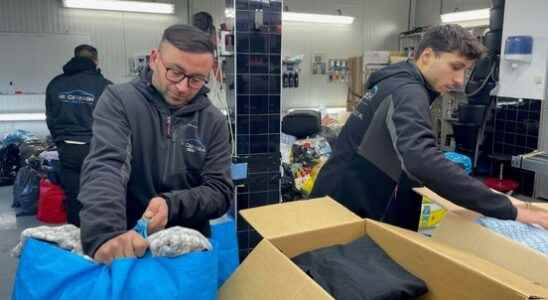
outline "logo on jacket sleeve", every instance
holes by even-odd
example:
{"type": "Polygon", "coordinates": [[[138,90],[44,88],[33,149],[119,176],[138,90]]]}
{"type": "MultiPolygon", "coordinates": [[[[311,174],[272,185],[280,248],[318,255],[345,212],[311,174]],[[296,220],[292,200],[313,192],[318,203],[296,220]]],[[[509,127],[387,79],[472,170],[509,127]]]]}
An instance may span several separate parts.
{"type": "Polygon", "coordinates": [[[363,97],[361,99],[358,105],[354,111],[353,111],[352,115],[360,119],[363,119],[363,114],[368,110],[369,106],[369,104],[378,91],[378,85],[375,85],[367,91],[363,97]]]}
{"type": "Polygon", "coordinates": [[[70,91],[64,92],[59,93],[58,98],[61,102],[65,103],[78,104],[84,104],[93,105],[93,104],[95,100],[95,96],[92,94],[82,90],[74,90],[70,91]]]}
{"type": "Polygon", "coordinates": [[[196,138],[191,138],[186,140],[185,140],[183,144],[185,151],[193,153],[196,152],[200,152],[204,153],[206,152],[206,148],[203,144],[201,140],[196,138]]]}

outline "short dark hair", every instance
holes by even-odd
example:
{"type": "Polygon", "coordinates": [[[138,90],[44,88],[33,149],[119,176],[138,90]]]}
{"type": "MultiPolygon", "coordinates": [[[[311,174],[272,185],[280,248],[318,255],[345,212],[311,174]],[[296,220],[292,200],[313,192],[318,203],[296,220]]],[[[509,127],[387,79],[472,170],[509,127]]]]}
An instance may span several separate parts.
{"type": "Polygon", "coordinates": [[[74,56],[77,57],[85,57],[97,61],[98,57],[98,53],[96,48],[90,45],[84,44],[77,46],[74,50],[74,56]]]}
{"type": "Polygon", "coordinates": [[[484,46],[474,36],[461,26],[453,24],[435,26],[430,29],[424,34],[422,39],[419,43],[417,50],[415,54],[417,60],[426,48],[431,48],[435,53],[444,52],[455,52],[471,60],[479,59],[486,51],[484,46]]]}
{"type": "Polygon", "coordinates": [[[210,13],[204,12],[198,12],[192,16],[192,25],[205,32],[210,35],[214,34],[215,30],[215,27],[213,23],[213,18],[210,13]]]}
{"type": "Polygon", "coordinates": [[[162,38],[162,42],[168,42],[180,50],[185,52],[196,53],[209,53],[213,54],[215,50],[215,46],[210,39],[209,35],[194,26],[183,24],[169,26],[164,32],[162,38]]]}

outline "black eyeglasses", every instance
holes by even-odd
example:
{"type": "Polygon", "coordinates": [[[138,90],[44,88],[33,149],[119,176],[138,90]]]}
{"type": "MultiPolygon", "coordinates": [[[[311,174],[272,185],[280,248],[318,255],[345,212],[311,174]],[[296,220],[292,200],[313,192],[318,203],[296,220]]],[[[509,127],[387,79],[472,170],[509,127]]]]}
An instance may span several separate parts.
{"type": "Polygon", "coordinates": [[[198,75],[188,75],[182,71],[173,69],[166,66],[163,61],[159,54],[159,58],[166,71],[166,79],[176,84],[180,83],[182,81],[188,77],[187,83],[188,87],[195,89],[199,89],[209,82],[208,80],[202,76],[198,75]]]}

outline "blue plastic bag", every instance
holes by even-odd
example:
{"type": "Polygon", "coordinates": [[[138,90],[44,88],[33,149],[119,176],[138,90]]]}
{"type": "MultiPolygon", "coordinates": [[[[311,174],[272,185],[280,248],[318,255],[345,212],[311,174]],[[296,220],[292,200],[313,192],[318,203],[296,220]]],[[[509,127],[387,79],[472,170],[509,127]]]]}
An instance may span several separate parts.
{"type": "Polygon", "coordinates": [[[208,300],[217,298],[217,289],[232,274],[239,264],[238,250],[235,223],[231,217],[211,225],[213,251],[194,252],[174,258],[154,257],[148,253],[145,257],[137,259],[115,259],[110,266],[96,263],[48,243],[32,239],[27,240],[20,258],[12,296],[12,300],[57,299],[100,300],[121,299],[144,300],[177,299],[208,300]]]}
{"type": "Polygon", "coordinates": [[[225,218],[211,225],[211,240],[214,241],[217,246],[217,250],[219,262],[218,267],[218,285],[219,287],[226,281],[239,265],[239,251],[236,230],[236,226],[234,220],[231,218],[225,218]]]}
{"type": "Polygon", "coordinates": [[[146,256],[139,259],[115,259],[110,266],[96,263],[45,242],[28,239],[21,255],[15,281],[12,299],[17,300],[48,299],[76,299],[80,300],[125,299],[145,300],[174,299],[200,299],[207,300],[216,299],[218,281],[217,276],[218,260],[216,251],[193,252],[185,255],[173,258],[146,256]]]}

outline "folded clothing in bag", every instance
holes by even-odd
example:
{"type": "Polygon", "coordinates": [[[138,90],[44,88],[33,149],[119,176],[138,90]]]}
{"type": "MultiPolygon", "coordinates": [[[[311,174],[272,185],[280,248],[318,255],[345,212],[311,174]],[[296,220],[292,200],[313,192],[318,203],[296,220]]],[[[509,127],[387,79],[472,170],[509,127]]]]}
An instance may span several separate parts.
{"type": "Polygon", "coordinates": [[[525,224],[516,221],[508,220],[503,220],[487,217],[481,217],[477,222],[481,225],[519,243],[548,255],[548,231],[533,225],[525,224]]]}
{"type": "MultiPolygon", "coordinates": [[[[212,246],[208,239],[199,232],[192,229],[175,226],[157,232],[149,236],[145,235],[143,237],[150,243],[150,250],[153,256],[173,257],[185,254],[194,251],[212,250],[212,246]]],[[[21,240],[12,251],[12,256],[19,257],[27,240],[31,238],[55,244],[61,248],[82,256],[91,260],[91,259],[83,254],[79,227],[69,224],[59,226],[41,226],[25,229],[21,234],[21,240]]]]}
{"type": "Polygon", "coordinates": [[[395,262],[372,240],[367,235],[346,245],[340,245],[324,248],[299,255],[292,259],[296,264],[334,298],[338,300],[354,300],[365,299],[369,300],[410,299],[423,295],[428,291],[426,284],[420,279],[412,275],[395,262]]]}

